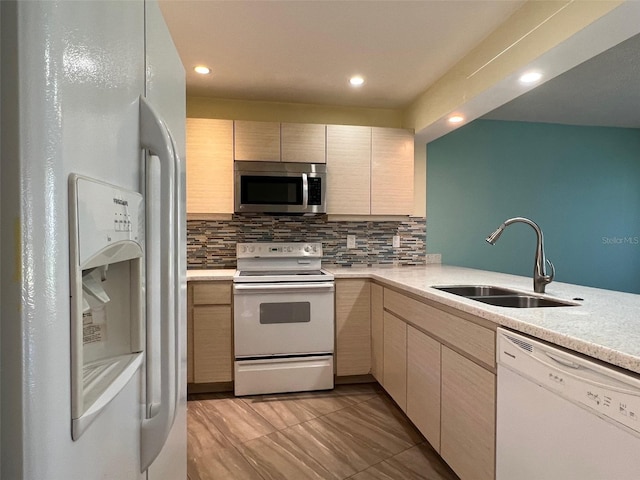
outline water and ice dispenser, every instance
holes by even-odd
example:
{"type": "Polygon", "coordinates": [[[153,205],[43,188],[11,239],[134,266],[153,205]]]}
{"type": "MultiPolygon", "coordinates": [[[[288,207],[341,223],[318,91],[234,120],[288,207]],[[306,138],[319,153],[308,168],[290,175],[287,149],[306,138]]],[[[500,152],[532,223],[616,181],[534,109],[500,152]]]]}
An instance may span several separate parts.
{"type": "Polygon", "coordinates": [[[75,174],[69,178],[70,232],[71,342],[72,434],[74,440],[80,437],[88,426],[134,375],[143,362],[144,338],[144,250],[144,204],[141,194],[75,174]]]}

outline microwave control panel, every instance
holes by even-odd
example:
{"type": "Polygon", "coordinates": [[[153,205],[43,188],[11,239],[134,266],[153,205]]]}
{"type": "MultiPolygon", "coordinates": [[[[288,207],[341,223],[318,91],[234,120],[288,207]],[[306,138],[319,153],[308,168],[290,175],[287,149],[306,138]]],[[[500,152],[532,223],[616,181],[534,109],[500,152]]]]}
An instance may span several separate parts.
{"type": "Polygon", "coordinates": [[[308,177],[308,205],[322,205],[322,179],[318,177],[308,177]]]}

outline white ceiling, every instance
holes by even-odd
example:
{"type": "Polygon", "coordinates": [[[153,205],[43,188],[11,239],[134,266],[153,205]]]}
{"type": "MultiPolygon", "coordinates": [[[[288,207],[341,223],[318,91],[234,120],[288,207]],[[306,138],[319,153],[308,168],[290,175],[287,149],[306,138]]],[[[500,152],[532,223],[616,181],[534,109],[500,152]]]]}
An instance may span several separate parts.
{"type": "Polygon", "coordinates": [[[483,117],[488,119],[583,125],[640,128],[640,35],[636,35],[530,91],[491,112],[483,117]]]}
{"type": "Polygon", "coordinates": [[[526,0],[394,0],[253,0],[160,0],[162,10],[187,73],[187,95],[221,98],[383,108],[402,108],[408,105],[521,6],[526,0]],[[348,86],[348,77],[361,73],[366,79],[365,85],[359,89],[348,86]],[[201,76],[193,73],[193,66],[203,63],[213,69],[213,75],[201,76]]]}

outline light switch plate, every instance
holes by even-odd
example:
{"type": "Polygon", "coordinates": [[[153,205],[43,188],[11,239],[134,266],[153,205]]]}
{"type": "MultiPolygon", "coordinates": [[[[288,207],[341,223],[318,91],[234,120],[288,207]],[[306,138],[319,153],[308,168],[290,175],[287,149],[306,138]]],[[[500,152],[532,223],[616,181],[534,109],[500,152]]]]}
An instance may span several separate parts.
{"type": "Polygon", "coordinates": [[[347,235],[347,249],[352,249],[356,248],[356,236],[354,235],[347,235]]]}
{"type": "Polygon", "coordinates": [[[399,248],[400,246],[400,236],[398,235],[394,235],[392,240],[392,244],[393,248],[399,248]]]}

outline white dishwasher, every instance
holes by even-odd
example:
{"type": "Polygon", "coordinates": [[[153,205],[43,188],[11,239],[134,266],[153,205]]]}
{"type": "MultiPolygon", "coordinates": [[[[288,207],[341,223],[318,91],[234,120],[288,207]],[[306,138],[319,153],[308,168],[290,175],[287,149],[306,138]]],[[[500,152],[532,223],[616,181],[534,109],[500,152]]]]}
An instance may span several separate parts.
{"type": "Polygon", "coordinates": [[[496,480],[640,480],[640,376],[624,372],[567,352],[544,342],[499,328],[497,340],[498,349],[496,459],[496,480]]]}

